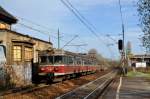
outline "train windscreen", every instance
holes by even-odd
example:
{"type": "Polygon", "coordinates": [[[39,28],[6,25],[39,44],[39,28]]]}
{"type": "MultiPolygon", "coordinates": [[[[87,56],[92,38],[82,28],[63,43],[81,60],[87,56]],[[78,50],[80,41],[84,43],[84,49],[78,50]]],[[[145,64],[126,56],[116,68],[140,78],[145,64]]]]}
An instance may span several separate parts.
{"type": "Polygon", "coordinates": [[[54,62],[54,56],[48,56],[48,62],[49,64],[53,64],[54,62]]]}
{"type": "Polygon", "coordinates": [[[40,63],[43,64],[62,64],[63,62],[63,57],[61,56],[41,56],[40,59],[40,63]]]}
{"type": "Polygon", "coordinates": [[[62,56],[54,56],[54,63],[57,64],[62,64],[63,63],[63,59],[62,56]]]}
{"type": "Polygon", "coordinates": [[[47,63],[47,56],[41,56],[40,59],[40,63],[47,63]]]}

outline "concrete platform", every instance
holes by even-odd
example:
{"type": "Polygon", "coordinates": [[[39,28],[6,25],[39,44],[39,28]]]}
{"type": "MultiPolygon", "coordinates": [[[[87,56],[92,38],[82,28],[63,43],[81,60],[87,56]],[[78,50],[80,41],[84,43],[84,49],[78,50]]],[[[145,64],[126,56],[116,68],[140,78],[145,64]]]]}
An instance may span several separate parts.
{"type": "Polygon", "coordinates": [[[122,85],[120,89],[119,95],[119,99],[150,99],[150,78],[148,79],[149,78],[135,77],[123,77],[122,81],[122,85]]]}
{"type": "Polygon", "coordinates": [[[122,77],[120,80],[120,76],[119,78],[118,76],[111,86],[109,86],[102,96],[97,99],[150,99],[150,78],[138,77],[122,77]],[[120,82],[121,80],[121,84],[120,82]]]}

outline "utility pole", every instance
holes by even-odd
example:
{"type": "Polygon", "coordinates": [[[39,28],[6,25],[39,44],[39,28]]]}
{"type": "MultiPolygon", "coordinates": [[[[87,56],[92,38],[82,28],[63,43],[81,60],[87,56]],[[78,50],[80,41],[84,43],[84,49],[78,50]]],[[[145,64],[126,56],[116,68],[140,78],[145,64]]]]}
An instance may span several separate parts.
{"type": "Polygon", "coordinates": [[[50,35],[49,36],[49,42],[51,42],[50,35]]]}
{"type": "Polygon", "coordinates": [[[60,49],[60,36],[59,27],[58,30],[58,49],[60,49]]]}
{"type": "Polygon", "coordinates": [[[124,45],[125,41],[125,37],[124,24],[123,19],[122,10],[121,1],[119,0],[119,8],[121,17],[122,27],[122,40],[123,38],[122,44],[122,48],[123,46],[121,53],[122,58],[121,56],[122,70],[123,68],[123,74],[127,73],[125,71],[125,64],[126,60],[125,49],[125,45],[124,47],[125,43],[124,45]]]}

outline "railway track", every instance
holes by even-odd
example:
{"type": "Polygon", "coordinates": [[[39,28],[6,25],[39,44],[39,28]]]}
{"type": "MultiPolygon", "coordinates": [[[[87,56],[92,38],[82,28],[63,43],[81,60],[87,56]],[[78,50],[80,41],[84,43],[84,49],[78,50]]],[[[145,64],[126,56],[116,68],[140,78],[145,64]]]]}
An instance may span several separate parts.
{"type": "MultiPolygon", "coordinates": [[[[51,87],[54,87],[61,86],[61,83],[63,82],[56,82],[56,83],[51,85],[39,84],[38,86],[34,86],[30,88],[27,88],[23,89],[25,88],[21,89],[16,89],[4,92],[5,93],[0,94],[0,99],[6,96],[6,97],[9,96],[16,96],[20,97],[18,96],[25,95],[31,93],[33,93],[37,91],[37,92],[41,90],[48,89],[51,87]]],[[[64,92],[59,92],[61,93],[57,93],[57,94],[53,96],[51,97],[51,95],[47,97],[49,97],[54,98],[57,98],[55,97],[59,95],[58,94],[60,95],[60,94],[64,92]]],[[[99,79],[104,77],[104,75],[107,76],[105,75],[110,75],[110,73],[108,74],[104,73],[103,75],[102,73],[99,79]]],[[[20,98],[16,98],[18,99],[20,98]]]]}
{"type": "Polygon", "coordinates": [[[106,88],[107,90],[107,86],[109,86],[109,85],[113,80],[116,76],[117,74],[117,72],[115,71],[113,71],[109,73],[105,75],[104,75],[93,81],[82,86],[75,89],[74,90],[60,96],[55,99],[94,99],[98,97],[103,93],[106,88]]]}

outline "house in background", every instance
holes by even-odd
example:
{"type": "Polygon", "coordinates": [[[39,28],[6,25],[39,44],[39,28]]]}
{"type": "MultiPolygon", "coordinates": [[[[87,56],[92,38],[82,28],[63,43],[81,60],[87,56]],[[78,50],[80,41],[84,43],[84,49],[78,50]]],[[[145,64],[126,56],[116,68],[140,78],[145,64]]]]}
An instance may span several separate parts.
{"type": "Polygon", "coordinates": [[[143,55],[145,54],[141,55],[134,55],[131,57],[130,58],[131,64],[134,63],[146,63],[146,67],[150,67],[150,55],[148,54],[143,55]]]}
{"type": "Polygon", "coordinates": [[[20,86],[27,85],[31,84],[32,74],[32,62],[31,60],[36,63],[38,60],[38,55],[40,51],[51,51],[53,50],[51,42],[46,41],[36,38],[16,32],[17,31],[12,31],[11,28],[12,25],[17,23],[17,19],[1,7],[0,8],[0,44],[1,44],[5,45],[6,49],[6,59],[7,61],[5,66],[2,67],[4,68],[0,70],[0,73],[4,75],[0,75],[0,85],[7,86],[20,86]]]}

